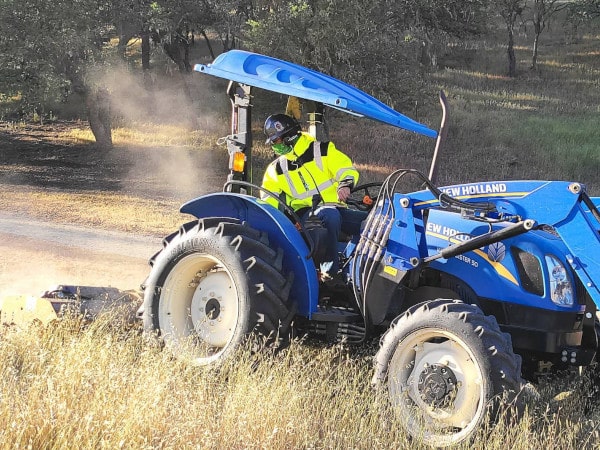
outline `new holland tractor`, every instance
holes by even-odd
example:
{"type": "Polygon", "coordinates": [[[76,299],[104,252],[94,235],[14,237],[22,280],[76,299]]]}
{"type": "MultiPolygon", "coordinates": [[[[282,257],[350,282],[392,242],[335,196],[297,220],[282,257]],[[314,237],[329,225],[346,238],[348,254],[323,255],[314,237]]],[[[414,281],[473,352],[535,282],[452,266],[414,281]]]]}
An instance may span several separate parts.
{"type": "Polygon", "coordinates": [[[229,80],[228,93],[232,106],[232,128],[227,140],[230,173],[222,191],[194,199],[183,205],[180,211],[195,218],[164,239],[164,247],[152,258],[141,313],[146,331],[159,334],[165,345],[174,351],[192,345],[196,364],[216,364],[231,356],[247,337],[256,334],[273,343],[285,341],[295,329],[355,344],[380,336],[380,346],[375,358],[373,382],[387,391],[391,404],[409,434],[430,445],[443,446],[469,439],[483,422],[494,419],[504,404],[518,404],[524,380],[533,379],[541,370],[588,366],[595,362],[598,346],[597,307],[600,303],[600,224],[599,199],[588,196],[585,186],[578,182],[548,181],[489,181],[437,187],[434,183],[437,150],[445,132],[444,118],[439,133],[403,115],[356,88],[321,73],[291,63],[255,53],[233,50],[218,56],[212,64],[195,66],[197,72],[229,80]],[[303,228],[294,212],[281,203],[278,209],[259,198],[267,193],[252,180],[252,87],[283,94],[312,104],[311,123],[314,127],[325,106],[437,139],[430,176],[411,169],[394,170],[382,183],[355,187],[363,199],[349,202],[348,207],[364,213],[360,234],[343,237],[338,244],[342,282],[330,287],[320,283],[314,257],[317,225],[303,228]],[[421,190],[402,193],[398,187],[408,176],[418,181],[421,190]]]}

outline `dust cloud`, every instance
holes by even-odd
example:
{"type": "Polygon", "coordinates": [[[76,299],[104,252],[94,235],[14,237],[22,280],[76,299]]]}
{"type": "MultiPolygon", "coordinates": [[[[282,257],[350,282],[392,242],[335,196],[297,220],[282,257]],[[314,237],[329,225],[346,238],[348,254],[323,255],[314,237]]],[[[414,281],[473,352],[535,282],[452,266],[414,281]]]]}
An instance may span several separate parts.
{"type": "MultiPolygon", "coordinates": [[[[174,133],[198,133],[198,145],[177,147],[166,144],[118,145],[106,155],[107,167],[94,172],[94,176],[103,177],[108,184],[114,182],[120,191],[129,195],[159,200],[171,198],[182,203],[200,195],[221,190],[227,171],[227,149],[216,145],[216,139],[229,133],[229,101],[225,93],[226,85],[218,80],[212,81],[197,73],[182,76],[178,74],[153,75],[145,80],[123,67],[104,74],[95,81],[95,85],[107,87],[111,95],[111,107],[114,118],[113,128],[121,127],[135,130],[136,123],[146,130],[154,125],[161,134],[170,129],[174,133]],[[119,170],[111,171],[115,163],[119,165],[119,170]]],[[[110,286],[125,290],[138,288],[149,273],[148,260],[160,247],[160,242],[148,241],[148,251],[122,253],[104,248],[97,241],[77,244],[74,232],[62,240],[54,240],[40,234],[40,224],[30,227],[36,234],[17,233],[13,230],[0,231],[0,298],[9,295],[39,295],[59,284],[91,286],[110,286]]],[[[68,176],[64,181],[70,183],[68,176]]]]}
{"type": "Polygon", "coordinates": [[[118,147],[129,166],[129,171],[120,183],[125,191],[134,193],[138,192],[148,197],[167,198],[185,201],[203,194],[220,190],[226,178],[227,168],[227,149],[223,146],[217,146],[216,139],[229,133],[229,101],[225,93],[226,84],[223,80],[212,79],[199,73],[183,74],[176,72],[140,75],[121,67],[110,71],[96,81],[97,85],[105,86],[111,94],[111,108],[115,127],[143,127],[146,131],[154,126],[161,138],[181,139],[181,133],[190,133],[189,140],[195,143],[193,147],[162,144],[158,147],[153,145],[118,147]]]}
{"type": "Polygon", "coordinates": [[[0,234],[0,250],[4,256],[0,261],[0,299],[9,295],[29,295],[38,296],[60,284],[90,286],[109,286],[124,290],[137,289],[148,274],[147,258],[127,257],[99,252],[89,249],[77,248],[70,245],[50,242],[17,235],[0,234]]]}

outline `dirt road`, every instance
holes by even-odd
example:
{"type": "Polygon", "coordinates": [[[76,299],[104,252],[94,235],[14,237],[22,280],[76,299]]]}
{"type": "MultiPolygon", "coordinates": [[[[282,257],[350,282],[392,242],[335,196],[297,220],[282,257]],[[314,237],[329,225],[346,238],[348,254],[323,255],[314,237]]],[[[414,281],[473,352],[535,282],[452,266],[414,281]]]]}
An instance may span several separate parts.
{"type": "MultiPolygon", "coordinates": [[[[44,208],[45,194],[52,195],[63,193],[74,196],[90,193],[99,197],[122,194],[132,200],[126,205],[114,205],[125,210],[118,213],[124,217],[129,213],[140,213],[135,209],[125,209],[131,202],[147,200],[179,204],[214,189],[220,189],[227,172],[227,151],[215,152],[182,147],[119,146],[109,151],[99,152],[93,144],[65,141],[56,138],[60,133],[68,135],[70,130],[77,130],[82,124],[67,122],[58,122],[45,125],[29,124],[14,126],[0,123],[0,185],[7,187],[2,194],[7,200],[13,191],[19,193],[20,202],[0,202],[0,243],[0,298],[6,295],[37,295],[59,284],[111,286],[126,290],[139,288],[149,273],[148,259],[162,247],[161,237],[136,235],[129,233],[111,231],[110,222],[104,226],[104,230],[71,225],[59,210],[40,213],[37,220],[32,216],[44,208]],[[27,197],[30,192],[37,193],[38,197],[27,197]],[[33,211],[31,217],[22,211],[33,211]]],[[[81,206],[75,201],[71,205],[81,206]]],[[[121,220],[118,215],[113,220],[121,220]]]]}
{"type": "Polygon", "coordinates": [[[112,286],[121,289],[137,289],[149,273],[148,258],[161,248],[161,238],[135,235],[39,221],[0,211],[0,297],[14,294],[37,295],[58,284],[90,285],[95,286],[112,286]]]}

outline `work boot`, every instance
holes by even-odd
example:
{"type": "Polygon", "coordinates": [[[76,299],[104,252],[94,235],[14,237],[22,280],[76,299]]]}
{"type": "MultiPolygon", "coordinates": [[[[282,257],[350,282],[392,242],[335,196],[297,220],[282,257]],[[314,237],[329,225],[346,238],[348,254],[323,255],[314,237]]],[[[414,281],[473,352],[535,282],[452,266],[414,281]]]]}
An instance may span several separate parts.
{"type": "Polygon", "coordinates": [[[320,272],[320,283],[321,285],[330,289],[344,289],[346,286],[346,281],[344,276],[341,272],[336,274],[332,275],[327,272],[320,272]]]}

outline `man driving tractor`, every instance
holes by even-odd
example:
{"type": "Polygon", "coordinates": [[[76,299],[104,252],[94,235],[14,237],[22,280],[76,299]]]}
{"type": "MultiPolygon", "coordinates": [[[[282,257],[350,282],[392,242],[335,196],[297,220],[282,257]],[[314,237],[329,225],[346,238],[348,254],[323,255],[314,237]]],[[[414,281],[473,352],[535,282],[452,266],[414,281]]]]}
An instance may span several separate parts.
{"type": "MultiPolygon", "coordinates": [[[[303,226],[310,217],[317,217],[326,229],[328,237],[319,260],[322,280],[327,280],[335,277],[339,269],[339,259],[337,255],[337,244],[341,231],[350,234],[358,234],[365,215],[356,211],[349,210],[345,202],[349,197],[352,189],[358,182],[359,174],[349,157],[337,149],[333,142],[320,142],[302,130],[298,120],[285,114],[274,114],[267,118],[264,125],[264,131],[267,137],[266,141],[278,156],[266,169],[261,186],[277,195],[299,215],[303,226]]],[[[266,194],[262,194],[264,200],[277,207],[277,201],[266,194]]]]}

